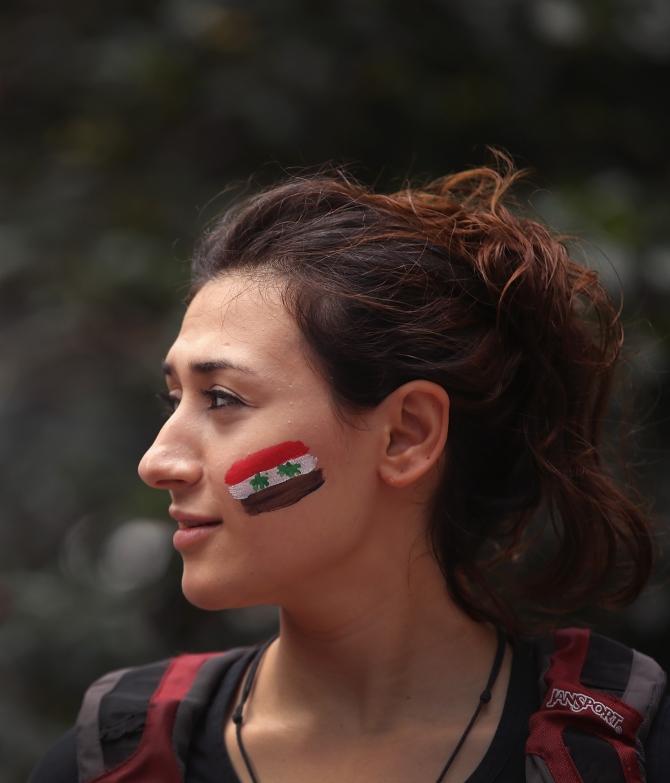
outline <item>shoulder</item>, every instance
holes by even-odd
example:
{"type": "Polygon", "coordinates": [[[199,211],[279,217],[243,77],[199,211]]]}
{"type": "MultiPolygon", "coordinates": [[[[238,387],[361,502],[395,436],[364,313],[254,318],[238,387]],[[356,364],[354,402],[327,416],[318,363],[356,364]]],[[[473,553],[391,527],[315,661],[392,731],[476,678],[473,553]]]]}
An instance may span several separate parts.
{"type": "Polygon", "coordinates": [[[136,756],[141,746],[145,755],[173,754],[173,746],[159,747],[153,735],[173,736],[177,753],[188,746],[192,730],[202,715],[206,713],[214,696],[219,692],[228,672],[233,673],[248,657],[252,648],[236,648],[224,653],[186,654],[142,665],[109,672],[92,683],[85,692],[75,726],[56,742],[35,768],[29,783],[73,783],[95,779],[106,771],[125,763],[132,756],[136,756]],[[152,720],[146,720],[151,711],[152,720]]]}
{"type": "Polygon", "coordinates": [[[535,643],[538,686],[541,698],[540,708],[531,717],[527,752],[538,766],[551,763],[552,753],[548,752],[556,745],[562,745],[578,768],[588,768],[597,756],[602,765],[618,766],[611,760],[622,753],[643,759],[645,754],[649,782],[670,780],[669,755],[662,743],[670,726],[670,702],[668,698],[666,673],[654,659],[624,644],[586,629],[570,628],[559,630],[535,643]],[[550,727],[561,727],[561,736],[551,734],[550,727]],[[592,739],[597,736],[607,741],[596,746],[592,739]]]}
{"type": "Polygon", "coordinates": [[[551,677],[559,677],[628,700],[641,712],[655,712],[666,685],[667,676],[657,661],[645,654],[612,638],[597,633],[587,628],[561,628],[548,635],[532,640],[542,687],[548,685],[551,677]],[[649,701],[638,695],[643,690],[649,701]]]}
{"type": "MultiPolygon", "coordinates": [[[[565,708],[574,713],[591,712],[600,720],[609,721],[619,717],[623,724],[624,718],[616,713],[611,714],[603,711],[610,701],[630,708],[643,717],[641,723],[637,722],[636,733],[642,739],[646,738],[651,725],[664,702],[667,684],[667,675],[657,661],[645,654],[620,642],[585,628],[565,628],[554,631],[551,635],[534,641],[540,690],[544,698],[544,710],[554,706],[565,708]],[[594,702],[591,697],[596,697],[599,701],[594,702]]],[[[622,727],[613,725],[619,734],[622,727]]]]}

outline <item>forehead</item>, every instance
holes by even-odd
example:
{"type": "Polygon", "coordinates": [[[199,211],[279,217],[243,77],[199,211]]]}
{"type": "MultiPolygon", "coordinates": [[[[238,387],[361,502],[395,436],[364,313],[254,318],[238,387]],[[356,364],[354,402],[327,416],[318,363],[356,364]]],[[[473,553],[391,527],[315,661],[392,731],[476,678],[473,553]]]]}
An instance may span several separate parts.
{"type": "Polygon", "coordinates": [[[302,337],[292,317],[281,301],[281,284],[272,278],[252,279],[245,276],[231,274],[207,283],[196,295],[186,311],[180,331],[169,353],[169,358],[177,361],[182,352],[189,358],[211,358],[225,350],[226,358],[249,363],[260,363],[265,366],[285,366],[303,357],[304,347],[302,337]]]}

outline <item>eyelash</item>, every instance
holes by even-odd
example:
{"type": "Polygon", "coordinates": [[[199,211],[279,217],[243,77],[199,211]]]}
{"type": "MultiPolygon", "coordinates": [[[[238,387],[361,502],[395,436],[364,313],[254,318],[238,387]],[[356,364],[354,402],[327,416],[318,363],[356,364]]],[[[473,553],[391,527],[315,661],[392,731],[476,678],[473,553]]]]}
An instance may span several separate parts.
{"type": "MultiPolygon", "coordinates": [[[[209,407],[210,411],[224,408],[245,405],[241,400],[228,392],[216,389],[201,390],[201,394],[205,397],[209,399],[212,404],[209,407]],[[215,404],[217,400],[225,401],[225,404],[217,405],[215,404]]],[[[179,399],[172,396],[167,392],[158,392],[156,396],[161,400],[163,404],[164,412],[168,417],[174,413],[179,402],[179,399]]]]}

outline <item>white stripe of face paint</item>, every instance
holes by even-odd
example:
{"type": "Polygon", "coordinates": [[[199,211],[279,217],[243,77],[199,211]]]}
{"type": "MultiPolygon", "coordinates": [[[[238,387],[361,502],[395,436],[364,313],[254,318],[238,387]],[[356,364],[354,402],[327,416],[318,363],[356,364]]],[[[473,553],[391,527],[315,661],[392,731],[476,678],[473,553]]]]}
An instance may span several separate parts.
{"type": "MultiPolygon", "coordinates": [[[[295,477],[308,473],[316,469],[318,463],[316,457],[310,454],[306,454],[298,458],[286,460],[286,462],[300,465],[301,471],[295,477]]],[[[232,496],[238,500],[242,500],[255,492],[250,483],[252,476],[236,484],[229,486],[229,490],[232,496]]],[[[262,474],[267,477],[269,482],[268,486],[273,486],[289,480],[294,476],[289,476],[279,473],[278,466],[266,471],[261,471],[262,474]]]]}

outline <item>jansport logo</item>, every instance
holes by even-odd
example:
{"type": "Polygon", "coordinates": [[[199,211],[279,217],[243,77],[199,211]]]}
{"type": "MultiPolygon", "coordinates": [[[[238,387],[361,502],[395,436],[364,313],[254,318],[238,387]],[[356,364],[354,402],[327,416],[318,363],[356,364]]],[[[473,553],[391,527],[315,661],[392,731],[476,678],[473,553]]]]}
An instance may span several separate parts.
{"type": "Polygon", "coordinates": [[[603,703],[586,694],[571,691],[558,688],[553,688],[549,698],[546,704],[546,708],[559,707],[567,707],[573,712],[577,713],[585,710],[589,710],[613,729],[618,734],[622,733],[622,728],[624,717],[603,703]]]}

